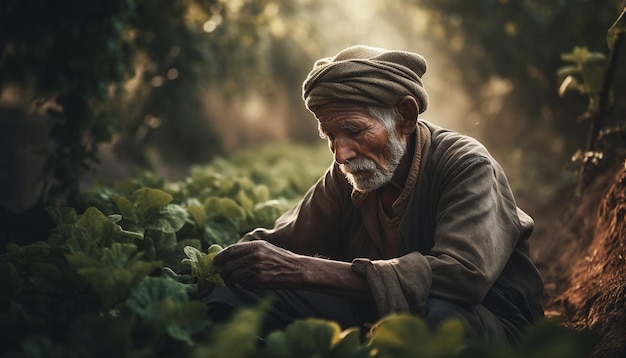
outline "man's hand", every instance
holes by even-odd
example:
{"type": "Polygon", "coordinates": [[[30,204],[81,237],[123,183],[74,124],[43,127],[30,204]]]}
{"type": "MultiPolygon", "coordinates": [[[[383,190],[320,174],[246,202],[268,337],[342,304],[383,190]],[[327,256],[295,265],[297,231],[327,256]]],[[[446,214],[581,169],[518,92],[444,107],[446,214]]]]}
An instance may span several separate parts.
{"type": "Polygon", "coordinates": [[[276,289],[297,288],[301,286],[304,273],[303,256],[281,248],[261,239],[256,241],[244,242],[229,246],[216,255],[213,263],[219,267],[219,273],[227,286],[239,284],[247,288],[271,288],[276,289]]]}
{"type": "Polygon", "coordinates": [[[258,288],[269,289],[304,289],[344,296],[351,298],[371,301],[371,296],[367,282],[351,268],[351,263],[301,255],[276,246],[264,240],[255,240],[232,245],[224,249],[215,256],[213,263],[219,267],[219,273],[227,286],[238,284],[250,289],[258,288]]]}

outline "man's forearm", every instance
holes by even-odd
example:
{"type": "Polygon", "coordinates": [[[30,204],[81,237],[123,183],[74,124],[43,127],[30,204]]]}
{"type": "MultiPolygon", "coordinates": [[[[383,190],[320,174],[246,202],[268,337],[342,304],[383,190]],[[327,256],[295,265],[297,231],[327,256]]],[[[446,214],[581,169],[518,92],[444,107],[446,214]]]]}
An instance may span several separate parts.
{"type": "Polygon", "coordinates": [[[301,261],[302,272],[302,283],[303,287],[298,288],[341,296],[355,299],[371,301],[372,299],[369,287],[365,279],[352,269],[351,264],[352,263],[307,256],[301,256],[302,262],[301,261]]]}

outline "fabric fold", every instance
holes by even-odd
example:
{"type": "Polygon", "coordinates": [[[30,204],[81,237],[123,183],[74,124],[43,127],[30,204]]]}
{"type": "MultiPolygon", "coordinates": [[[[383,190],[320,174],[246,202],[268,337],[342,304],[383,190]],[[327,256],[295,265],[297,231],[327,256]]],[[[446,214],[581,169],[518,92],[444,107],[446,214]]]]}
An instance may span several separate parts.
{"type": "Polygon", "coordinates": [[[306,107],[313,113],[320,107],[338,100],[356,102],[374,106],[391,107],[397,105],[398,100],[407,95],[413,96],[419,102],[419,113],[425,111],[428,105],[428,95],[425,89],[421,78],[425,73],[427,66],[425,59],[420,55],[404,51],[393,51],[372,47],[359,45],[346,49],[335,56],[322,59],[317,61],[303,84],[303,97],[306,107]]]}
{"type": "Polygon", "coordinates": [[[432,281],[432,271],[426,258],[418,252],[413,252],[398,258],[386,260],[371,260],[364,258],[357,258],[352,261],[352,269],[366,279],[377,308],[378,312],[381,317],[394,313],[407,312],[418,315],[423,316],[432,281]]]}

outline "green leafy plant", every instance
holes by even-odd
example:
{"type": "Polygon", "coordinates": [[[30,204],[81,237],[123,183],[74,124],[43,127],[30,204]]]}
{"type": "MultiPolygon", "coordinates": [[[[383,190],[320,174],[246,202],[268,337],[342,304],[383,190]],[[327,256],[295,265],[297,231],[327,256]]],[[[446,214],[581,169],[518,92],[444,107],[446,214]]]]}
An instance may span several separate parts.
{"type": "Polygon", "coordinates": [[[343,358],[351,358],[366,357],[370,356],[368,348],[362,344],[360,336],[360,330],[356,327],[347,329],[342,331],[341,327],[335,322],[322,319],[311,318],[307,319],[299,320],[288,326],[285,330],[272,333],[267,338],[266,344],[262,352],[268,352],[267,356],[281,357],[312,356],[343,358]]]}
{"type": "Polygon", "coordinates": [[[590,128],[584,148],[576,151],[572,157],[572,161],[578,169],[579,181],[576,188],[577,196],[583,190],[589,180],[607,158],[611,162],[617,148],[623,148],[623,141],[618,140],[624,137],[623,119],[619,119],[616,125],[612,128],[604,128],[606,120],[615,104],[615,96],[613,88],[614,79],[617,75],[617,70],[620,46],[626,31],[626,6],[606,33],[606,39],[609,51],[609,60],[603,53],[591,52],[585,47],[575,47],[572,53],[562,54],[562,60],[574,63],[558,70],[557,75],[561,83],[558,93],[562,96],[569,91],[576,91],[588,98],[588,104],[587,111],[579,118],[591,120],[590,128]]]}
{"type": "Polygon", "coordinates": [[[567,92],[572,91],[580,93],[588,98],[588,107],[583,119],[589,118],[594,113],[598,111],[599,101],[602,92],[606,67],[606,57],[603,53],[590,51],[585,47],[575,47],[572,52],[561,55],[563,61],[573,63],[570,65],[562,67],[556,72],[560,82],[559,95],[564,96],[567,92]]]}
{"type": "Polygon", "coordinates": [[[143,235],[122,229],[117,223],[120,219],[117,215],[107,217],[96,208],[90,207],[81,215],[77,215],[72,208],[48,208],[58,224],[50,240],[57,243],[60,249],[65,252],[65,257],[70,268],[74,269],[90,283],[98,294],[103,307],[111,308],[126,298],[132,288],[151,272],[163,264],[159,261],[142,261],[143,252],[139,252],[134,240],[143,240],[143,235]]]}
{"type": "Polygon", "coordinates": [[[368,345],[372,352],[374,357],[410,357],[414,356],[425,357],[451,357],[461,351],[465,343],[465,333],[461,322],[454,320],[446,322],[436,331],[431,334],[425,322],[410,315],[403,314],[389,316],[379,321],[374,328],[368,345]]]}
{"type": "Polygon", "coordinates": [[[208,249],[207,254],[205,254],[196,248],[191,246],[185,246],[184,251],[188,258],[183,259],[182,262],[188,264],[191,268],[192,276],[200,280],[205,280],[209,282],[223,286],[225,285],[223,280],[218,272],[218,267],[213,262],[214,256],[224,248],[217,244],[213,244],[208,249]]]}
{"type": "Polygon", "coordinates": [[[269,302],[265,301],[254,307],[244,308],[235,313],[233,317],[230,321],[217,326],[211,332],[209,339],[206,344],[199,344],[193,352],[193,357],[219,357],[226,356],[236,358],[241,358],[257,356],[259,344],[262,341],[258,334],[266,311],[269,306],[269,302]]]}
{"type": "Polygon", "coordinates": [[[126,301],[125,306],[135,313],[142,319],[143,325],[154,331],[156,336],[166,335],[175,340],[181,341],[190,346],[196,344],[193,335],[210,326],[211,322],[205,318],[206,307],[202,302],[189,299],[188,288],[184,285],[166,277],[146,277],[133,291],[126,301]]]}
{"type": "MultiPolygon", "coordinates": [[[[259,358],[300,356],[346,358],[385,357],[584,357],[590,346],[580,333],[551,322],[533,327],[519,344],[513,346],[487,344],[466,339],[460,323],[452,321],[431,333],[419,317],[405,314],[384,317],[367,333],[356,327],[340,327],[336,322],[314,318],[299,320],[264,337],[260,336],[262,320],[271,302],[239,310],[230,321],[216,325],[206,316],[207,308],[198,295],[204,280],[222,284],[212,260],[223,245],[207,243],[207,228],[219,233],[225,227],[215,226],[219,217],[235,235],[245,228],[241,223],[255,224],[254,207],[272,204],[272,200],[290,201],[297,197],[280,197],[276,193],[298,192],[291,186],[270,184],[260,168],[254,169],[254,175],[241,176],[250,166],[242,163],[243,169],[223,161],[215,165],[223,169],[215,173],[204,167],[190,179],[177,183],[168,183],[146,172],[110,188],[98,188],[89,199],[94,205],[79,214],[74,208],[52,207],[47,210],[57,225],[47,240],[24,246],[10,244],[0,262],[0,344],[3,356],[88,356],[92,357],[167,356],[189,357],[218,356],[259,358]],[[245,205],[244,196],[252,202],[245,205]]],[[[307,179],[314,183],[315,175],[307,179]]]]}

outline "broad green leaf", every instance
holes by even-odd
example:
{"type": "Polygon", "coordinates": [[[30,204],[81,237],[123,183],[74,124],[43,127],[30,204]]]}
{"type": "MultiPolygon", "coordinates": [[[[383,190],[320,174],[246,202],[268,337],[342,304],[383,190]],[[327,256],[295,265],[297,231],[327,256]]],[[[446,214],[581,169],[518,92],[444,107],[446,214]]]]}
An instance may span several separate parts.
{"type": "Polygon", "coordinates": [[[109,308],[123,301],[128,295],[132,286],[133,276],[131,272],[123,268],[112,268],[104,266],[97,266],[95,267],[87,267],[79,269],[78,273],[84,277],[93,287],[97,292],[103,306],[109,308]]]}
{"type": "Polygon", "coordinates": [[[118,225],[112,222],[100,211],[94,207],[88,207],[84,213],[80,215],[75,224],[72,231],[72,239],[92,242],[98,244],[106,237],[111,235],[118,230],[118,225]]]}
{"type": "Polygon", "coordinates": [[[186,208],[194,220],[194,221],[198,227],[202,227],[205,225],[207,221],[207,217],[205,211],[203,207],[199,205],[190,205],[186,207],[186,208]]]}
{"type": "Polygon", "coordinates": [[[272,356],[281,357],[322,357],[337,358],[360,357],[364,358],[370,356],[367,348],[362,345],[360,341],[360,330],[356,327],[341,332],[338,324],[332,321],[314,318],[310,318],[296,321],[287,327],[285,330],[272,332],[267,338],[266,349],[272,356]]]}
{"type": "Polygon", "coordinates": [[[70,227],[65,227],[64,234],[69,234],[64,244],[69,253],[76,254],[81,252],[93,257],[99,257],[100,253],[100,245],[106,239],[110,239],[114,234],[120,230],[119,225],[112,222],[101,212],[97,208],[88,207],[83,214],[79,216],[75,224],[70,227]]]}
{"type": "Polygon", "coordinates": [[[241,208],[245,211],[251,210],[253,208],[254,204],[253,200],[249,198],[245,191],[244,190],[240,190],[236,195],[235,197],[236,201],[240,204],[241,208]]]}
{"type": "Polygon", "coordinates": [[[56,226],[59,226],[65,224],[72,224],[76,222],[77,216],[76,210],[74,208],[64,207],[48,207],[45,209],[52,218],[56,226]]]}
{"type": "Polygon", "coordinates": [[[161,262],[146,262],[141,261],[131,263],[128,267],[122,268],[116,268],[105,266],[79,268],[78,273],[87,279],[90,284],[94,287],[100,298],[102,303],[105,307],[111,307],[124,301],[128,296],[132,288],[152,271],[162,266],[161,262]]]}
{"type": "Polygon", "coordinates": [[[461,321],[454,318],[442,323],[442,324],[436,331],[431,334],[430,339],[427,345],[425,345],[427,355],[431,354],[441,356],[450,356],[457,352],[463,346],[465,339],[465,330],[461,321]]]}
{"type": "Polygon", "coordinates": [[[205,201],[204,206],[206,213],[210,216],[221,216],[236,224],[240,222],[245,219],[246,215],[244,210],[235,200],[228,198],[224,198],[210,197],[205,201]]]}
{"type": "Polygon", "coordinates": [[[132,292],[125,304],[141,317],[144,321],[149,323],[154,327],[166,333],[171,337],[191,345],[194,344],[191,335],[208,326],[210,323],[206,317],[206,305],[198,301],[189,302],[186,285],[179,283],[172,279],[163,277],[146,277],[132,292]]]}
{"type": "Polygon", "coordinates": [[[258,184],[260,185],[256,185],[253,189],[253,199],[255,203],[261,203],[270,200],[270,191],[266,184],[258,184]]]}
{"type": "Polygon", "coordinates": [[[277,218],[290,208],[289,207],[286,202],[278,200],[268,200],[270,201],[263,202],[256,205],[253,210],[254,220],[255,218],[254,227],[272,228],[277,218]]]}
{"type": "Polygon", "coordinates": [[[368,345],[372,352],[375,352],[377,357],[451,357],[462,348],[464,343],[464,331],[460,322],[455,321],[445,322],[441,328],[434,332],[430,332],[424,320],[416,316],[408,314],[394,314],[381,319],[374,328],[368,345]]]}
{"type": "Polygon", "coordinates": [[[97,235],[102,235],[108,228],[112,227],[112,223],[101,211],[94,207],[88,207],[83,214],[81,214],[76,222],[76,226],[80,229],[90,234],[97,235]]]}
{"type": "Polygon", "coordinates": [[[131,294],[126,303],[131,309],[145,319],[147,318],[146,314],[151,314],[150,309],[155,305],[166,299],[169,299],[177,303],[183,303],[188,301],[188,297],[184,285],[171,279],[160,277],[146,277],[133,289],[131,294]]]}
{"type": "Polygon", "coordinates": [[[398,314],[388,316],[380,320],[376,325],[368,344],[369,348],[379,357],[388,357],[407,358],[419,356],[419,352],[423,352],[423,347],[427,342],[429,338],[429,332],[425,322],[413,316],[405,314],[398,314]]]}
{"type": "Polygon", "coordinates": [[[347,329],[342,332],[339,337],[339,341],[335,342],[335,344],[331,351],[332,357],[340,358],[341,357],[361,357],[365,358],[370,356],[368,350],[361,343],[360,333],[360,329],[356,327],[347,329]]]}
{"type": "Polygon", "coordinates": [[[63,245],[68,239],[72,237],[72,233],[74,229],[75,223],[71,224],[62,224],[58,226],[53,229],[53,233],[51,237],[54,236],[54,240],[50,241],[51,245],[54,242],[56,246],[63,245]]]}
{"type": "Polygon", "coordinates": [[[284,333],[284,331],[276,330],[268,335],[265,340],[265,346],[261,349],[270,353],[266,355],[274,358],[289,358],[293,357],[292,351],[291,347],[292,343],[287,337],[284,333]]]}
{"type": "Polygon", "coordinates": [[[268,307],[267,301],[255,308],[243,308],[236,312],[232,320],[224,324],[215,326],[212,332],[213,338],[211,346],[200,346],[194,353],[194,357],[218,357],[241,358],[249,357],[256,349],[258,342],[258,338],[261,325],[265,312],[268,307]]]}
{"type": "Polygon", "coordinates": [[[133,203],[125,197],[118,195],[114,194],[110,197],[116,205],[120,213],[124,219],[133,223],[138,223],[138,216],[137,209],[133,203]]]}
{"type": "Polygon", "coordinates": [[[139,223],[146,229],[150,229],[168,233],[175,233],[183,227],[187,218],[187,211],[179,205],[173,204],[159,207],[154,207],[149,210],[145,211],[139,223]]]}
{"type": "Polygon", "coordinates": [[[173,199],[172,195],[168,193],[161,190],[144,187],[140,189],[135,191],[132,195],[136,203],[140,213],[140,216],[142,216],[150,209],[155,208],[162,207],[170,203],[173,199]]]}
{"type": "Polygon", "coordinates": [[[77,270],[87,267],[102,266],[102,263],[98,260],[82,252],[74,254],[66,254],[65,256],[70,266],[71,267],[77,270]]]}
{"type": "Polygon", "coordinates": [[[99,243],[103,236],[88,235],[73,228],[72,233],[69,239],[65,241],[65,245],[64,247],[68,252],[73,254],[84,253],[87,255],[94,257],[99,257],[101,253],[101,250],[99,246],[99,243]]]}
{"type": "Polygon", "coordinates": [[[290,354],[293,356],[313,356],[328,357],[333,347],[340,339],[341,328],[336,322],[315,318],[311,318],[296,321],[287,327],[284,332],[287,339],[290,343],[290,354]]]}
{"type": "Polygon", "coordinates": [[[219,252],[224,249],[219,245],[217,244],[211,244],[207,250],[207,252],[210,256],[210,254],[215,254],[219,253],[219,252]]]}
{"type": "Polygon", "coordinates": [[[40,260],[42,256],[46,255],[53,249],[49,243],[41,241],[40,241],[24,246],[20,246],[9,242],[6,246],[7,252],[8,250],[10,260],[18,267],[30,265],[33,262],[40,260]]]}
{"type": "Polygon", "coordinates": [[[107,266],[116,267],[125,267],[129,261],[133,258],[137,251],[136,245],[129,243],[113,243],[111,247],[102,249],[102,253],[101,262],[107,266]]]}
{"type": "Polygon", "coordinates": [[[168,233],[160,231],[154,231],[150,233],[150,235],[153,241],[153,246],[155,250],[156,257],[163,261],[165,265],[173,266],[178,265],[183,257],[184,257],[181,246],[178,241],[175,233],[168,233]]]}
{"type": "Polygon", "coordinates": [[[233,192],[237,192],[239,190],[240,186],[238,181],[233,177],[229,179],[231,180],[222,180],[219,182],[219,186],[217,194],[220,196],[228,196],[232,195],[233,192]]]}
{"type": "Polygon", "coordinates": [[[177,304],[172,299],[168,298],[158,306],[164,317],[167,324],[166,329],[169,335],[173,338],[184,342],[191,346],[194,345],[192,335],[209,326],[211,323],[206,316],[207,305],[199,301],[186,302],[181,304],[177,304]]]}
{"type": "Polygon", "coordinates": [[[213,220],[208,222],[204,229],[204,241],[208,243],[218,243],[224,246],[227,246],[231,244],[236,242],[241,236],[236,228],[232,222],[228,221],[221,221],[213,220]]]}
{"type": "Polygon", "coordinates": [[[218,267],[213,265],[213,257],[222,250],[221,246],[213,243],[209,248],[206,254],[194,247],[190,246],[184,247],[184,252],[187,257],[182,260],[181,262],[190,266],[193,276],[219,285],[224,286],[224,282],[218,272],[218,267]]]}

